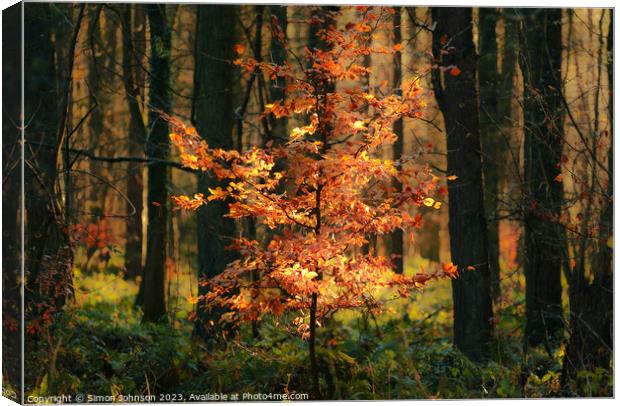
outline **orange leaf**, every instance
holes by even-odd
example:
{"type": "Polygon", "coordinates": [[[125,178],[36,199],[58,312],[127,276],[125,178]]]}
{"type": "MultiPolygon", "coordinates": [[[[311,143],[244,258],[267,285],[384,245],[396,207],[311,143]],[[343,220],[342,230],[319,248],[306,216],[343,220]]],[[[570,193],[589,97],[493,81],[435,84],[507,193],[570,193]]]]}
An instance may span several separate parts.
{"type": "Polygon", "coordinates": [[[443,272],[450,277],[456,277],[458,269],[456,265],[455,265],[451,262],[447,263],[443,263],[442,266],[443,272]]]}
{"type": "Polygon", "coordinates": [[[460,75],[461,74],[461,70],[457,67],[453,67],[450,71],[450,75],[454,76],[455,77],[460,75]]]}
{"type": "Polygon", "coordinates": [[[236,44],[234,47],[235,52],[240,55],[244,53],[245,49],[245,46],[241,44],[236,44]]]}
{"type": "Polygon", "coordinates": [[[562,182],[563,178],[561,173],[557,175],[554,179],[554,181],[558,182],[562,182]]]}

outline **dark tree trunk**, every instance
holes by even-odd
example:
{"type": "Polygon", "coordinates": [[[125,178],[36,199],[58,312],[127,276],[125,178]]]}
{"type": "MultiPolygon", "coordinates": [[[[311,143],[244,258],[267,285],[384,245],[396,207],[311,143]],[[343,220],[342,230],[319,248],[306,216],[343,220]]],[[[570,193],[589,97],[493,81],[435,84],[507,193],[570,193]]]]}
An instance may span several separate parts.
{"type": "MultiPolygon", "coordinates": [[[[391,233],[391,253],[394,265],[394,272],[401,274],[404,272],[404,248],[403,229],[397,228],[391,233]]],[[[403,119],[400,118],[394,122],[393,131],[397,138],[393,145],[393,160],[396,161],[402,159],[404,141],[403,136],[403,119]]],[[[397,51],[394,55],[393,62],[393,85],[395,94],[402,95],[402,55],[401,51],[397,51]]],[[[401,25],[401,8],[396,6],[393,18],[393,40],[395,45],[400,44],[402,40],[401,25]]],[[[394,180],[393,187],[396,193],[402,192],[402,184],[398,181],[394,180]]]]}
{"type": "MultiPolygon", "coordinates": [[[[567,380],[577,378],[577,372],[581,370],[593,371],[598,368],[611,370],[610,362],[612,357],[613,339],[613,273],[612,266],[613,250],[609,243],[613,235],[613,104],[613,11],[609,10],[612,14],[609,24],[609,30],[607,40],[607,69],[609,88],[609,138],[612,142],[609,148],[607,160],[608,182],[606,193],[607,197],[600,216],[598,247],[594,254],[591,271],[592,275],[591,281],[587,278],[583,270],[576,268],[569,287],[569,296],[571,313],[570,318],[570,337],[566,352],[563,379],[567,380]]],[[[584,390],[580,395],[587,396],[592,395],[584,390]]]]}
{"type": "Polygon", "coordinates": [[[480,130],[483,158],[485,211],[487,220],[487,226],[489,261],[489,269],[491,280],[491,289],[494,300],[499,297],[500,289],[499,282],[500,278],[499,265],[499,223],[496,219],[497,215],[499,188],[499,168],[502,164],[500,122],[498,99],[500,95],[497,56],[496,26],[498,14],[496,8],[479,8],[479,44],[478,49],[480,56],[478,62],[478,81],[480,96],[480,130]]]}
{"type": "MultiPolygon", "coordinates": [[[[129,112],[128,145],[129,156],[136,157],[141,156],[144,150],[144,143],[146,139],[146,132],[138,99],[138,85],[134,78],[134,68],[136,64],[134,57],[134,50],[132,42],[132,5],[125,5],[122,10],[123,22],[122,20],[123,66],[123,83],[129,112]]],[[[126,209],[129,216],[126,223],[125,262],[125,278],[132,279],[143,275],[142,262],[142,233],[143,189],[142,164],[129,163],[126,190],[127,200],[126,209]]]]}
{"type": "Polygon", "coordinates": [[[15,401],[21,398],[21,370],[20,359],[22,352],[21,344],[22,316],[20,287],[21,271],[21,250],[22,190],[21,133],[21,101],[23,96],[21,92],[22,74],[21,49],[22,45],[21,2],[3,11],[3,42],[2,46],[3,60],[2,74],[3,82],[2,97],[3,101],[2,138],[2,176],[3,180],[2,191],[2,287],[2,300],[3,322],[2,333],[3,375],[9,384],[17,390],[15,401]]]}
{"type": "MultiPolygon", "coordinates": [[[[234,149],[234,92],[232,86],[234,79],[232,62],[235,58],[233,50],[236,38],[235,29],[238,17],[238,7],[226,5],[200,5],[198,8],[196,46],[196,64],[194,82],[194,104],[193,121],[199,134],[214,148],[234,149]]],[[[228,210],[228,202],[214,201],[200,208],[198,212],[198,234],[199,280],[204,281],[223,272],[227,264],[234,260],[236,256],[233,251],[225,250],[235,235],[235,224],[232,219],[224,217],[228,210]]],[[[221,315],[225,309],[206,309],[203,303],[198,303],[195,333],[205,339],[218,338],[231,334],[234,330],[229,323],[221,323],[221,315]]],[[[210,174],[201,173],[198,180],[198,190],[206,196],[210,194],[208,188],[227,187],[210,174]]],[[[199,295],[206,295],[208,287],[199,285],[199,295]]]]}
{"type": "MultiPolygon", "coordinates": [[[[272,36],[270,42],[270,57],[273,62],[278,65],[283,65],[287,58],[287,51],[285,48],[275,36],[272,36]]],[[[281,77],[277,77],[271,81],[269,90],[271,102],[284,99],[286,83],[285,79],[281,77]]],[[[273,20],[274,16],[283,32],[286,37],[287,25],[287,6],[274,5],[270,5],[269,10],[273,20]]],[[[272,132],[275,137],[285,139],[288,137],[287,128],[287,119],[279,119],[274,122],[272,132]]]]}
{"type": "MultiPolygon", "coordinates": [[[[143,321],[152,322],[164,321],[166,317],[165,272],[167,238],[168,208],[168,170],[165,164],[156,163],[148,166],[148,194],[147,205],[148,219],[146,261],[144,272],[144,282],[141,286],[143,298],[143,321]]],[[[149,125],[151,129],[146,142],[146,157],[162,160],[167,159],[169,152],[169,127],[167,122],[160,117],[160,112],[169,113],[170,109],[170,98],[169,91],[171,39],[170,30],[167,21],[165,5],[148,4],[146,9],[151,32],[150,89],[150,98],[149,125]]]]}
{"type": "MultiPolygon", "coordinates": [[[[35,327],[23,345],[25,357],[31,355],[43,342],[32,337],[45,334],[45,325],[42,320],[44,314],[50,317],[63,310],[65,303],[73,297],[73,253],[69,237],[66,206],[63,207],[60,170],[62,164],[63,148],[68,142],[68,119],[74,54],[85,5],[75,6],[78,13],[75,19],[70,16],[73,5],[53,8],[43,3],[25,3],[24,8],[24,122],[28,124],[24,131],[25,143],[24,182],[25,210],[25,258],[24,317],[27,322],[24,328],[35,327]],[[67,36],[58,35],[50,23],[60,18],[69,18],[72,33],[67,36]],[[64,45],[66,53],[59,60],[56,52],[61,46],[59,42],[64,45]]],[[[26,369],[24,379],[26,385],[33,385],[38,371],[26,369]]],[[[51,392],[55,390],[56,375],[51,368],[48,372],[48,386],[51,392]]],[[[64,161],[65,169],[70,169],[64,161]]]]}
{"type": "Polygon", "coordinates": [[[67,296],[71,294],[72,270],[73,258],[59,184],[59,167],[61,163],[61,150],[65,143],[68,95],[70,91],[75,42],[83,14],[82,6],[72,34],[73,43],[65,43],[71,49],[64,64],[55,65],[55,49],[50,22],[59,17],[53,14],[48,4],[25,4],[24,90],[25,120],[30,123],[24,134],[27,144],[25,161],[26,251],[26,265],[27,295],[33,302],[44,299],[57,309],[64,304],[67,296]]]}
{"type": "Polygon", "coordinates": [[[485,215],[484,209],[478,111],[476,85],[476,57],[472,35],[472,8],[454,8],[432,8],[432,16],[436,26],[433,35],[433,53],[442,67],[449,67],[443,75],[439,70],[433,70],[433,83],[436,96],[446,124],[448,160],[448,171],[450,175],[456,175],[457,179],[449,182],[449,224],[451,255],[453,263],[458,266],[459,275],[452,283],[454,310],[454,340],[456,347],[473,360],[480,361],[488,358],[488,348],[492,333],[492,308],[485,215]],[[453,47],[446,55],[440,51],[453,47]]]}
{"type": "Polygon", "coordinates": [[[562,183],[555,179],[560,173],[558,166],[561,160],[563,134],[560,73],[562,45],[561,18],[562,11],[558,9],[524,9],[520,38],[521,43],[520,63],[524,84],[524,126],[525,130],[524,153],[524,207],[526,302],[526,345],[548,344],[554,336],[559,337],[563,328],[563,322],[561,274],[563,243],[562,232],[558,223],[563,196],[562,183]]]}

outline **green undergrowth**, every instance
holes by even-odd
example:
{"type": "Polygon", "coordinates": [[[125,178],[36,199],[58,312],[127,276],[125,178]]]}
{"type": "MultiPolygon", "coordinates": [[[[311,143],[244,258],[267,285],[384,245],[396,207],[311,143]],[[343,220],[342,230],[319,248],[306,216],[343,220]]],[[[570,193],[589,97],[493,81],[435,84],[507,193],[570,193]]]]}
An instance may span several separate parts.
{"type": "MultiPolygon", "coordinates": [[[[193,326],[186,316],[187,308],[171,315],[172,325],[141,324],[141,312],[133,307],[134,296],[118,294],[119,285],[94,300],[83,300],[64,313],[51,327],[48,339],[41,342],[28,358],[26,367],[30,378],[27,394],[44,396],[72,393],[81,393],[103,396],[164,394],[178,396],[169,400],[191,400],[190,395],[246,393],[311,393],[308,344],[292,333],[288,318],[264,319],[260,326],[258,339],[253,337],[249,326],[243,326],[238,336],[224,344],[211,344],[192,336],[193,326]]],[[[451,323],[449,281],[440,281],[429,286],[426,291],[406,299],[394,300],[383,314],[375,316],[349,312],[338,315],[319,329],[318,345],[321,373],[321,390],[325,398],[336,399],[510,398],[572,396],[570,390],[560,388],[563,346],[550,352],[544,349],[531,349],[524,356],[519,327],[522,323],[522,297],[516,295],[512,305],[503,307],[496,326],[490,361],[483,364],[472,363],[451,344],[451,323]]],[[[592,396],[610,395],[612,378],[603,370],[581,377],[589,386],[592,396]]],[[[101,281],[82,280],[82,290],[97,289],[101,281]]]]}

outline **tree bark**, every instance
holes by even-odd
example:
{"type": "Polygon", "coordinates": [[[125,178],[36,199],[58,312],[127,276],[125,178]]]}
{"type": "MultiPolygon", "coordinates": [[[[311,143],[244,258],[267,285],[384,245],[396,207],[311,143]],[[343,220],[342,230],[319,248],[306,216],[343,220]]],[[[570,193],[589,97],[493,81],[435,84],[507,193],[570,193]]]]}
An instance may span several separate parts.
{"type": "MultiPolygon", "coordinates": [[[[167,237],[168,199],[167,185],[168,181],[168,170],[166,165],[159,163],[148,166],[148,193],[147,204],[148,220],[146,262],[144,272],[144,283],[140,286],[143,290],[143,322],[160,322],[166,319],[165,274],[167,237]]],[[[169,90],[171,41],[170,36],[170,28],[167,21],[165,5],[150,4],[146,6],[151,35],[150,86],[150,98],[149,125],[151,129],[146,142],[146,152],[147,158],[166,159],[169,153],[169,130],[167,122],[160,117],[160,112],[169,113],[170,109],[170,97],[169,90]]]]}
{"type": "Polygon", "coordinates": [[[480,96],[480,129],[483,159],[485,211],[487,220],[487,227],[490,275],[492,295],[495,301],[499,297],[500,289],[499,282],[500,278],[499,261],[499,222],[495,219],[497,215],[499,188],[499,167],[502,163],[502,157],[500,153],[501,133],[498,98],[499,98],[499,75],[497,63],[497,46],[496,29],[498,13],[494,8],[480,7],[479,12],[479,40],[478,49],[480,56],[478,62],[478,81],[480,96]]]}
{"type": "MultiPolygon", "coordinates": [[[[194,82],[195,93],[194,98],[195,105],[192,119],[199,134],[214,148],[234,149],[234,97],[232,85],[234,80],[231,62],[235,57],[233,50],[236,38],[235,28],[238,17],[238,6],[222,5],[199,5],[198,9],[196,45],[196,64],[194,82]]],[[[223,272],[227,264],[237,257],[233,251],[225,250],[235,235],[236,229],[234,221],[226,217],[228,202],[214,201],[200,208],[198,212],[198,234],[199,280],[204,281],[223,272]]],[[[229,336],[234,330],[229,323],[220,323],[224,309],[207,309],[200,302],[196,313],[195,334],[205,339],[229,336]]],[[[227,187],[210,174],[200,173],[198,181],[198,190],[206,196],[210,194],[208,188],[227,187]]],[[[199,295],[207,294],[208,287],[200,284],[199,295]]]]}
{"type": "Polygon", "coordinates": [[[561,162],[563,132],[560,75],[562,46],[561,17],[562,9],[524,9],[520,38],[521,45],[520,62],[524,85],[524,195],[525,264],[526,292],[526,325],[525,340],[528,345],[548,344],[553,337],[562,335],[563,323],[561,274],[563,243],[563,237],[559,223],[559,219],[563,195],[562,183],[555,178],[561,173],[557,165],[561,162]]]}
{"type": "MultiPolygon", "coordinates": [[[[273,62],[278,65],[283,65],[287,59],[287,51],[274,35],[270,41],[270,57],[273,62]]],[[[272,102],[284,99],[285,95],[286,79],[277,77],[271,80],[269,90],[270,102],[272,102]]],[[[287,27],[287,6],[275,5],[270,5],[269,10],[272,16],[276,18],[281,29],[286,37],[287,27]]],[[[272,132],[275,137],[285,139],[288,137],[287,128],[287,119],[283,118],[275,121],[273,127],[272,132]]]]}
{"type": "MultiPolygon", "coordinates": [[[[401,274],[404,272],[404,247],[403,230],[398,228],[391,233],[391,253],[394,266],[394,272],[401,274]]],[[[394,122],[393,131],[397,138],[393,145],[393,160],[396,161],[402,159],[404,142],[403,135],[403,119],[400,118],[394,122]]],[[[396,51],[393,58],[393,83],[394,93],[398,95],[402,95],[402,55],[401,51],[396,51]]],[[[395,12],[393,16],[393,38],[394,44],[401,44],[402,39],[401,20],[401,7],[395,7],[395,12]]],[[[398,180],[394,179],[393,186],[395,192],[399,194],[402,190],[402,185],[398,180]]]]}
{"type": "MultiPolygon", "coordinates": [[[[134,70],[135,64],[132,33],[132,5],[125,5],[122,10],[122,32],[123,54],[122,62],[123,72],[123,82],[129,115],[128,150],[129,156],[141,156],[144,149],[144,143],[146,139],[146,132],[138,99],[138,85],[134,78],[134,70]]],[[[135,279],[138,275],[143,277],[142,260],[142,247],[143,235],[142,231],[143,189],[142,164],[134,163],[129,163],[126,190],[127,199],[126,208],[128,215],[126,226],[125,259],[125,279],[135,279]]]]}
{"type": "Polygon", "coordinates": [[[459,276],[452,281],[454,313],[454,344],[467,356],[476,362],[488,358],[488,348],[492,333],[492,307],[488,258],[488,248],[484,208],[476,82],[477,63],[472,34],[472,8],[454,8],[432,8],[432,17],[436,25],[433,35],[433,54],[445,71],[443,75],[439,69],[433,69],[433,87],[446,124],[448,160],[448,171],[450,175],[456,175],[457,179],[449,182],[449,229],[452,262],[458,266],[459,276]]]}

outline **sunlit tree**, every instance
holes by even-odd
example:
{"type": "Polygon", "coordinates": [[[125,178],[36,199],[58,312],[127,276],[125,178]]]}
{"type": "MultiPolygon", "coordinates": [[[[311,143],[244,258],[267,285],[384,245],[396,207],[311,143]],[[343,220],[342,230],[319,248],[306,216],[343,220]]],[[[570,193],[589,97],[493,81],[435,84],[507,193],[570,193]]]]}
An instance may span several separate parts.
{"type": "MultiPolygon", "coordinates": [[[[442,206],[431,196],[439,180],[429,169],[416,164],[415,157],[405,156],[396,161],[373,158],[372,152],[395,141],[394,122],[404,117],[419,117],[424,106],[418,80],[403,82],[400,88],[374,92],[354,84],[370,70],[362,64],[364,56],[374,53],[390,54],[401,48],[398,43],[393,49],[370,46],[369,37],[380,30],[390,30],[393,10],[362,7],[360,20],[337,27],[331,22],[340,11],[331,11],[313,15],[307,23],[321,27],[317,33],[327,46],[295,52],[287,45],[284,33],[275,27],[276,35],[295,63],[276,64],[243,57],[245,48],[237,45],[236,50],[242,57],[233,62],[249,75],[259,72],[272,79],[279,78],[286,82],[285,98],[267,105],[263,114],[278,119],[292,119],[306,124],[293,128],[286,143],[267,138],[263,147],[255,147],[242,152],[211,147],[194,129],[171,117],[172,129],[171,138],[185,166],[210,173],[225,183],[224,187],[211,188],[208,194],[174,197],[178,206],[191,210],[212,202],[228,202],[227,217],[235,219],[250,217],[275,232],[263,243],[243,237],[231,240],[229,245],[241,254],[223,273],[203,282],[209,289],[196,299],[204,306],[224,306],[230,309],[229,318],[244,321],[258,320],[268,314],[280,316],[287,312],[297,314],[294,323],[300,336],[308,341],[315,398],[320,396],[315,337],[321,321],[341,309],[381,310],[381,302],[373,296],[379,287],[394,287],[403,297],[440,273],[396,274],[392,258],[383,257],[372,251],[362,254],[360,249],[372,235],[386,235],[397,229],[412,230],[421,225],[421,215],[412,213],[416,206],[442,206]],[[286,168],[276,169],[275,163],[286,159],[286,168]]],[[[444,267],[440,274],[451,274],[455,267],[444,267]]]]}

